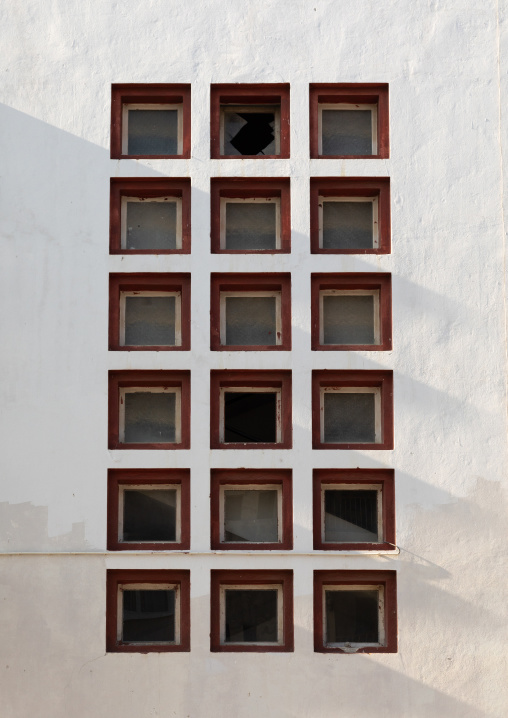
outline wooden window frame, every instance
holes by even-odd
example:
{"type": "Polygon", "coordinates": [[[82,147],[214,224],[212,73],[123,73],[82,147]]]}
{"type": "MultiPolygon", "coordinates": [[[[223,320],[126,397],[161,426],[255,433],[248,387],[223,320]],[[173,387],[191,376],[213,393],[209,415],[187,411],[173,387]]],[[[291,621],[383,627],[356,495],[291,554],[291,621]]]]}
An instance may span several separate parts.
{"type": "Polygon", "coordinates": [[[109,282],[109,351],[190,351],[190,295],[191,279],[189,273],[174,274],[152,273],[119,273],[110,275],[109,282]],[[121,344],[122,314],[121,305],[123,296],[131,294],[138,294],[142,296],[147,293],[166,294],[179,294],[179,301],[175,302],[175,311],[178,315],[178,303],[180,307],[180,316],[175,318],[180,327],[180,345],[129,345],[121,344]]]}
{"type": "Polygon", "coordinates": [[[231,84],[211,84],[211,159],[233,159],[237,160],[248,159],[279,159],[290,158],[290,116],[289,112],[290,100],[290,88],[289,83],[242,84],[237,83],[231,84]],[[228,105],[242,106],[257,105],[275,105],[280,107],[280,153],[276,155],[227,155],[221,154],[221,133],[222,115],[221,108],[228,105]]]}
{"type": "Polygon", "coordinates": [[[211,640],[210,651],[215,652],[248,652],[252,653],[269,652],[294,652],[293,603],[293,570],[211,570],[211,629],[210,636],[211,640]],[[221,641],[221,633],[223,606],[221,591],[225,588],[261,588],[274,586],[282,589],[281,626],[283,635],[280,644],[244,644],[236,643],[226,644],[221,641]]]}
{"type": "Polygon", "coordinates": [[[190,570],[140,570],[108,569],[106,581],[106,652],[135,653],[174,652],[190,652],[190,570]],[[178,591],[179,615],[178,627],[175,620],[175,632],[179,637],[179,642],[174,644],[138,643],[124,643],[118,637],[119,621],[121,617],[119,609],[119,593],[123,586],[131,586],[143,591],[143,586],[152,587],[158,585],[167,586],[176,586],[178,591]]]}
{"type": "Polygon", "coordinates": [[[211,393],[210,408],[210,428],[211,432],[210,445],[212,449],[236,450],[241,449],[253,450],[274,449],[292,449],[292,401],[291,388],[292,382],[290,370],[212,370],[210,386],[211,393]],[[270,443],[227,442],[221,441],[221,415],[222,395],[224,389],[241,390],[247,391],[266,390],[280,393],[280,415],[277,419],[277,424],[280,429],[281,442],[270,443]]]}
{"type": "Polygon", "coordinates": [[[321,177],[312,177],[310,181],[311,253],[316,254],[389,254],[391,250],[390,186],[390,179],[386,177],[321,177]],[[351,201],[365,199],[377,200],[377,245],[371,248],[331,249],[321,247],[321,199],[351,201]]]}
{"type": "Polygon", "coordinates": [[[321,159],[385,159],[389,157],[389,85],[384,83],[310,83],[310,157],[321,159]],[[376,152],[370,155],[323,155],[319,153],[320,139],[319,133],[320,123],[320,107],[329,106],[336,106],[336,109],[342,109],[344,105],[349,106],[376,106],[377,123],[377,145],[376,152]]]}
{"type": "Polygon", "coordinates": [[[211,550],[291,550],[293,546],[292,505],[292,471],[288,469],[211,469],[211,550]],[[276,487],[280,490],[279,507],[279,524],[280,542],[226,542],[221,539],[223,511],[223,488],[269,488],[276,487]]]}
{"type": "Polygon", "coordinates": [[[290,178],[211,178],[211,252],[219,254],[232,254],[236,255],[249,254],[282,254],[291,252],[290,178]],[[223,206],[226,200],[247,200],[262,201],[263,198],[271,198],[278,200],[280,208],[280,224],[279,228],[280,240],[280,247],[275,249],[252,250],[233,250],[222,247],[222,236],[224,228],[223,206]]]}
{"type": "Polygon", "coordinates": [[[383,571],[357,570],[315,570],[314,575],[314,651],[320,653],[339,653],[343,654],[366,653],[397,653],[397,582],[396,571],[389,570],[383,571]],[[350,647],[325,644],[325,622],[324,594],[327,587],[343,588],[344,587],[357,588],[361,587],[367,589],[379,585],[383,590],[383,605],[380,611],[380,616],[384,634],[384,640],[382,644],[359,644],[350,647]]]}
{"type": "Polygon", "coordinates": [[[392,312],[391,273],[367,273],[316,273],[311,274],[311,315],[312,319],[311,336],[312,351],[388,351],[392,349],[392,312]],[[374,323],[378,322],[378,330],[380,341],[376,344],[321,344],[321,332],[323,319],[321,298],[323,293],[334,292],[354,292],[377,293],[377,302],[375,297],[374,306],[375,312],[374,323]]]}
{"type": "Polygon", "coordinates": [[[107,551],[139,550],[148,551],[173,551],[190,549],[190,471],[186,469],[108,469],[107,525],[107,551]],[[165,541],[151,542],[121,541],[119,537],[120,530],[120,492],[126,487],[138,488],[149,487],[174,487],[180,487],[179,495],[179,517],[180,533],[179,540],[173,542],[165,541]]]}
{"type": "Polygon", "coordinates": [[[390,551],[396,548],[394,471],[390,469],[360,469],[313,469],[313,550],[336,551],[390,551]],[[325,542],[324,537],[324,521],[323,494],[327,487],[334,489],[358,487],[358,488],[377,487],[380,493],[378,509],[382,535],[382,542],[325,542]]]}
{"type": "Polygon", "coordinates": [[[191,84],[151,84],[131,83],[129,84],[112,84],[111,116],[111,159],[188,159],[191,155],[191,84]],[[124,107],[130,105],[139,106],[164,105],[181,107],[181,123],[179,117],[179,140],[181,135],[182,153],[167,155],[132,155],[124,153],[123,138],[125,121],[124,114],[124,107]]]}
{"type": "Polygon", "coordinates": [[[386,450],[393,449],[393,372],[389,370],[313,370],[312,375],[312,427],[313,449],[334,450],[386,450]],[[374,442],[364,443],[326,443],[321,439],[323,413],[321,403],[322,390],[333,389],[372,389],[378,391],[380,399],[380,409],[379,416],[381,439],[379,443],[374,442]]]}
{"type": "Polygon", "coordinates": [[[126,255],[135,254],[189,254],[191,250],[191,238],[190,234],[191,218],[191,182],[189,178],[111,178],[110,183],[110,254],[122,254],[126,255]],[[155,200],[165,197],[173,197],[181,201],[181,247],[173,249],[128,249],[122,246],[122,204],[128,197],[135,201],[148,199],[155,200]]]}
{"type": "Polygon", "coordinates": [[[127,370],[109,371],[109,400],[108,423],[108,448],[115,450],[147,450],[190,449],[190,371],[127,370]],[[120,395],[122,390],[134,388],[141,390],[139,391],[176,388],[180,396],[180,442],[142,443],[125,443],[120,441],[120,395]]]}
{"type": "Polygon", "coordinates": [[[211,273],[211,340],[210,347],[212,351],[291,351],[291,274],[257,273],[211,273]],[[245,296],[267,296],[267,292],[271,296],[280,295],[280,300],[277,304],[280,312],[276,318],[276,329],[280,327],[280,344],[270,345],[226,345],[221,343],[221,337],[224,329],[223,324],[222,295],[245,296]]]}

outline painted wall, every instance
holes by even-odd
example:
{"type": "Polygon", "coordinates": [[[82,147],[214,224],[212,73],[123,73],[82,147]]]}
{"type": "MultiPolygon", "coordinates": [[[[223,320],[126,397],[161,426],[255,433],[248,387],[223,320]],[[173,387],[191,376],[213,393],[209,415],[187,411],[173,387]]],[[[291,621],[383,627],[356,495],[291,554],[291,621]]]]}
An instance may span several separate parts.
{"type": "Polygon", "coordinates": [[[125,2],[94,0],[2,0],[0,173],[1,177],[1,411],[0,584],[2,718],[90,716],[217,718],[371,716],[405,718],[501,718],[508,713],[506,686],[506,457],[504,278],[503,154],[508,146],[506,115],[508,38],[506,1],[445,0],[380,2],[340,0],[208,0],[125,2]],[[356,466],[395,468],[398,555],[312,555],[311,469],[356,466]],[[293,468],[295,550],[288,555],[214,555],[209,549],[209,469],[241,466],[293,468]],[[378,655],[323,655],[312,652],[312,570],[325,568],[394,569],[398,572],[399,653],[378,655]],[[106,568],[190,568],[191,572],[192,651],[187,654],[105,654],[105,586],[106,568]],[[168,466],[191,468],[191,554],[114,555],[106,553],[106,469],[168,466]],[[210,654],[209,649],[209,572],[211,568],[294,568],[295,590],[295,650],[293,654],[210,654]],[[209,370],[213,368],[287,368],[293,370],[293,451],[209,451],[209,370]],[[313,368],[393,369],[395,386],[395,449],[391,451],[311,451],[310,372],[313,368]],[[107,371],[121,369],[191,369],[191,451],[107,451],[107,371]],[[109,271],[192,272],[192,350],[189,354],[107,351],[109,271]],[[213,271],[291,271],[293,346],[292,353],[209,352],[209,274],[213,271]],[[310,352],[310,271],[391,271],[393,276],[393,352],[310,352]],[[109,177],[166,175],[192,178],[192,252],[191,256],[108,256],[109,177]],[[392,255],[330,257],[309,254],[309,176],[388,176],[392,177],[392,255]],[[292,176],[292,254],[237,257],[209,254],[209,181],[211,176],[292,176]],[[192,82],[192,159],[179,161],[109,160],[110,88],[112,82],[192,82]],[[309,160],[308,87],[310,82],[370,82],[390,82],[391,159],[364,161],[309,160]],[[291,160],[209,160],[209,89],[212,82],[289,82],[291,86],[291,160]]]}

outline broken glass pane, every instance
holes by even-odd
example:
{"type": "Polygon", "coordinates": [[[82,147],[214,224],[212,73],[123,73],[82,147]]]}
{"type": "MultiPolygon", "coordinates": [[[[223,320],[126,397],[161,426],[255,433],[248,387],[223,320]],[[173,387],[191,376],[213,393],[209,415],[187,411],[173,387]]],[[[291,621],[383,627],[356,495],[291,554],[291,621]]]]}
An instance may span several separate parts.
{"type": "Polygon", "coordinates": [[[333,345],[371,345],[375,343],[374,328],[374,295],[323,295],[323,343],[333,345]]]}
{"type": "Polygon", "coordinates": [[[222,109],[224,126],[224,155],[240,156],[273,155],[277,154],[275,142],[275,121],[277,108],[272,106],[265,106],[254,109],[247,109],[239,106],[237,112],[232,106],[226,110],[222,109]]]}
{"type": "Polygon", "coordinates": [[[250,296],[248,297],[225,297],[226,307],[226,340],[225,344],[233,346],[244,346],[253,345],[258,346],[273,345],[277,344],[276,327],[276,297],[258,297],[250,296]]]}
{"type": "Polygon", "coordinates": [[[271,589],[225,589],[225,643],[277,643],[278,635],[277,590],[271,589]]]}
{"type": "Polygon", "coordinates": [[[176,433],[176,394],[159,392],[129,392],[124,394],[125,408],[125,443],[171,443],[175,441],[176,433]]]}
{"type": "Polygon", "coordinates": [[[375,443],[375,397],[374,393],[325,392],[324,397],[324,443],[375,443]]]}
{"type": "Polygon", "coordinates": [[[128,155],[178,155],[178,110],[141,110],[128,110],[128,155]]]}
{"type": "Polygon", "coordinates": [[[123,590],[123,599],[122,641],[132,643],[170,643],[175,641],[175,590],[123,590]]]}
{"type": "Polygon", "coordinates": [[[344,644],[367,643],[374,644],[379,642],[379,592],[375,590],[326,590],[326,633],[325,642],[331,644],[344,644]]]}
{"type": "Polygon", "coordinates": [[[272,202],[261,203],[227,202],[226,207],[225,230],[225,248],[229,250],[265,250],[276,249],[276,204],[272,202]]]}
{"type": "Polygon", "coordinates": [[[176,222],[177,212],[177,201],[154,202],[146,200],[138,202],[127,202],[126,219],[126,249],[133,250],[168,250],[177,248],[177,226],[176,222]]]}
{"type": "Polygon", "coordinates": [[[373,202],[349,202],[323,201],[323,218],[322,241],[323,249],[366,249],[373,248],[373,202]]]}
{"type": "Polygon", "coordinates": [[[325,542],[336,543],[378,542],[378,513],[377,500],[378,492],[374,490],[325,490],[324,497],[325,518],[324,522],[325,534],[324,538],[325,542]]]}
{"type": "Polygon", "coordinates": [[[176,541],[176,521],[177,491],[173,489],[125,489],[123,497],[124,508],[123,521],[123,533],[122,540],[127,542],[160,541],[176,541]]]}
{"type": "Polygon", "coordinates": [[[163,346],[175,346],[175,308],[176,300],[174,296],[163,297],[141,296],[126,296],[125,301],[125,346],[148,346],[152,345],[163,346]]]}
{"type": "Polygon", "coordinates": [[[224,490],[224,541],[229,542],[266,542],[273,543],[278,542],[278,490],[251,490],[224,490]]]}
{"type": "Polygon", "coordinates": [[[274,443],[277,439],[276,412],[277,394],[273,392],[224,392],[224,418],[225,424],[224,439],[226,443],[238,442],[259,443],[274,443]]]}
{"type": "Polygon", "coordinates": [[[372,110],[334,110],[322,109],[322,155],[334,156],[355,155],[372,155],[372,110]]]}

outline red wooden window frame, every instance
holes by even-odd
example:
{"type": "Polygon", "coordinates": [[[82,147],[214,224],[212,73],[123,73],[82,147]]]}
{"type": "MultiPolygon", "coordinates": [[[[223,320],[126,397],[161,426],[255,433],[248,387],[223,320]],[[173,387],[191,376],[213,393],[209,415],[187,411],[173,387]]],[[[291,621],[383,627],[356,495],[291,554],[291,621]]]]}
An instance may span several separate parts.
{"type": "Polygon", "coordinates": [[[158,159],[188,159],[191,155],[191,84],[151,84],[132,83],[128,84],[112,84],[111,116],[111,159],[137,159],[141,158],[158,159]],[[124,104],[182,104],[183,138],[182,153],[174,155],[123,155],[122,150],[122,112],[124,104]]]}
{"type": "Polygon", "coordinates": [[[190,233],[191,221],[191,180],[187,178],[111,178],[110,183],[110,254],[188,254],[191,250],[191,237],[190,233]],[[121,205],[123,197],[130,197],[146,199],[166,196],[181,198],[182,202],[182,247],[178,249],[129,249],[121,247],[121,205]]]}
{"type": "Polygon", "coordinates": [[[382,450],[393,449],[393,372],[389,370],[314,370],[312,374],[312,427],[313,449],[336,450],[382,450]],[[320,395],[321,389],[329,387],[376,387],[381,389],[381,423],[382,441],[378,443],[325,443],[321,441],[321,424],[320,395]]]}
{"type": "Polygon", "coordinates": [[[266,449],[292,449],[292,382],[290,370],[211,370],[211,377],[210,424],[211,438],[210,445],[212,449],[236,450],[241,449],[253,450],[266,449]],[[236,388],[273,388],[281,391],[281,410],[280,423],[282,439],[280,443],[260,443],[220,442],[220,413],[221,389],[236,388]]]}
{"type": "Polygon", "coordinates": [[[385,159],[389,157],[389,85],[384,83],[310,83],[310,158],[330,159],[339,158],[361,159],[378,158],[385,159]],[[332,103],[364,104],[377,105],[377,153],[373,155],[319,155],[318,130],[318,105],[332,103]]]}
{"type": "Polygon", "coordinates": [[[290,178],[211,178],[211,253],[226,254],[273,254],[290,253],[291,247],[290,182],[290,178]],[[222,249],[220,245],[221,227],[221,198],[242,198],[246,199],[269,197],[280,198],[280,249],[266,250],[238,250],[222,249]]]}
{"type": "Polygon", "coordinates": [[[211,159],[223,158],[230,159],[245,159],[290,158],[290,135],[289,130],[290,114],[289,110],[290,102],[290,87],[288,83],[240,84],[211,84],[211,159]],[[221,106],[229,104],[238,105],[280,105],[280,155],[220,155],[220,120],[221,106]]]}
{"type": "Polygon", "coordinates": [[[269,652],[294,652],[293,605],[293,570],[211,570],[211,629],[210,636],[211,640],[210,651],[215,652],[248,652],[252,653],[269,652]],[[220,590],[222,586],[240,586],[243,585],[282,585],[283,599],[283,643],[279,645],[267,645],[221,644],[220,637],[220,617],[221,611],[220,590]]]}
{"type": "Polygon", "coordinates": [[[127,370],[109,371],[108,447],[109,449],[130,450],[144,450],[190,449],[190,371],[127,370]],[[121,443],[119,439],[120,432],[119,419],[119,401],[120,389],[134,387],[142,389],[148,389],[158,387],[179,387],[181,391],[181,443],[121,443]]]}
{"type": "Polygon", "coordinates": [[[290,550],[293,546],[292,510],[292,471],[287,469],[211,469],[211,548],[215,550],[290,550]],[[240,488],[246,485],[256,485],[261,489],[267,485],[279,485],[281,489],[282,513],[281,542],[272,543],[238,542],[220,542],[220,490],[222,486],[234,486],[240,488]]]}
{"type": "Polygon", "coordinates": [[[391,219],[390,196],[390,179],[386,177],[312,177],[310,181],[310,223],[311,253],[316,254],[389,254],[391,250],[391,219]],[[378,199],[378,247],[372,248],[335,249],[321,248],[319,241],[319,197],[345,198],[350,197],[370,197],[378,199]]]}
{"type": "Polygon", "coordinates": [[[384,606],[385,646],[367,646],[357,648],[353,653],[397,653],[397,606],[396,571],[342,570],[315,570],[314,575],[314,651],[321,653],[339,653],[344,654],[353,652],[339,647],[324,645],[324,622],[323,589],[328,586],[367,585],[375,584],[384,586],[384,606]]]}
{"type": "Polygon", "coordinates": [[[364,551],[368,550],[383,551],[393,550],[396,546],[395,525],[395,504],[394,471],[390,469],[360,469],[314,469],[313,474],[313,544],[315,550],[346,551],[364,551]],[[322,536],[322,485],[328,485],[338,488],[352,484],[357,485],[365,484],[370,486],[375,485],[381,487],[382,493],[383,542],[373,543],[324,542],[322,536]]]}
{"type": "Polygon", "coordinates": [[[190,570],[138,570],[108,569],[106,583],[106,652],[139,653],[168,652],[190,652],[190,570]],[[121,586],[126,586],[130,584],[144,584],[151,585],[158,584],[175,584],[179,586],[180,598],[180,643],[176,645],[129,644],[120,642],[117,637],[118,609],[118,592],[121,586]]]}
{"type": "Polygon", "coordinates": [[[266,273],[211,273],[211,350],[216,351],[289,351],[291,347],[291,273],[277,274],[264,272],[266,273]],[[278,345],[222,345],[220,339],[221,328],[220,313],[221,292],[230,292],[247,293],[258,291],[273,291],[281,293],[280,314],[281,325],[282,343],[278,345]]]}
{"type": "Polygon", "coordinates": [[[190,549],[190,471],[186,469],[108,469],[107,525],[107,547],[109,551],[135,550],[158,551],[167,551],[186,550],[190,549]],[[150,542],[120,541],[118,537],[119,513],[119,497],[120,487],[131,486],[139,487],[145,485],[180,486],[180,542],[150,542]]]}
{"type": "Polygon", "coordinates": [[[117,274],[110,274],[109,285],[109,350],[118,351],[190,351],[190,274],[134,273],[117,274]],[[120,345],[120,294],[126,291],[133,291],[142,293],[144,291],[158,291],[181,292],[181,345],[176,346],[158,345],[120,345]]]}
{"type": "Polygon", "coordinates": [[[311,335],[312,351],[387,351],[392,349],[392,312],[391,289],[391,273],[368,273],[343,273],[329,274],[321,273],[311,274],[311,314],[312,320],[311,335]],[[338,345],[320,344],[320,293],[325,290],[357,290],[355,289],[375,290],[379,291],[379,305],[380,343],[369,345],[350,344],[338,345]]]}

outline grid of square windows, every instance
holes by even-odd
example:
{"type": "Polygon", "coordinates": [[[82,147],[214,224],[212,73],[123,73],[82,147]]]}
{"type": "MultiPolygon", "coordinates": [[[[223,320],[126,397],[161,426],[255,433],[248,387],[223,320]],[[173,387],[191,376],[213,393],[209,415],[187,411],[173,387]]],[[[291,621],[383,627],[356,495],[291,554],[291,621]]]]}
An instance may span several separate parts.
{"type": "MultiPolygon", "coordinates": [[[[291,551],[293,547],[293,471],[276,467],[211,469],[210,543],[211,551],[291,551]]],[[[108,551],[190,551],[190,473],[189,469],[111,469],[108,474],[108,551]]],[[[293,572],[289,570],[224,570],[219,559],[211,574],[211,651],[293,651],[293,572]]],[[[111,570],[107,582],[107,650],[112,651],[190,651],[190,571],[111,570]]],[[[394,475],[389,469],[315,469],[312,479],[314,551],[389,551],[395,548],[394,475]]],[[[315,652],[396,652],[396,571],[314,571],[314,626],[315,652]]],[[[292,372],[288,369],[204,369],[210,376],[210,449],[292,449],[292,372]]],[[[312,388],[312,450],[393,449],[393,379],[391,370],[328,369],[324,366],[308,375],[312,388]]],[[[216,271],[210,277],[210,350],[231,352],[291,351],[291,273],[251,273],[240,261],[238,272],[216,271]]],[[[109,372],[109,449],[190,449],[190,372],[186,370],[113,370],[109,372]]],[[[191,351],[191,273],[136,272],[110,274],[109,350],[117,351],[191,351]]],[[[311,286],[310,344],[313,351],[388,351],[392,346],[390,273],[333,271],[329,273],[308,273],[311,286]]],[[[386,177],[340,177],[310,177],[309,254],[390,254],[390,180],[386,177]]],[[[190,198],[191,184],[189,177],[111,178],[110,209],[110,254],[189,254],[191,250],[190,198]]],[[[211,177],[211,254],[287,254],[291,252],[290,177],[211,177]]],[[[289,159],[290,84],[223,84],[211,86],[210,159],[289,159]]],[[[112,85],[111,157],[121,159],[156,158],[174,161],[191,156],[190,120],[191,86],[176,85],[112,85]]],[[[310,158],[388,158],[388,85],[314,84],[310,86],[310,158]]]]}

